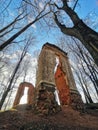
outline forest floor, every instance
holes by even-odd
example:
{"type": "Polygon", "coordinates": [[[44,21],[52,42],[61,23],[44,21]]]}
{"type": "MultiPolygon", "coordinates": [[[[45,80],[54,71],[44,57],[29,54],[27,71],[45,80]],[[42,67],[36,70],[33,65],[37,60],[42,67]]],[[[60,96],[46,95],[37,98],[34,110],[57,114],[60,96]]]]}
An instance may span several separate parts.
{"type": "Polygon", "coordinates": [[[33,110],[27,110],[25,109],[25,105],[21,105],[17,110],[9,110],[4,112],[0,112],[0,130],[98,130],[98,109],[97,109],[94,110],[90,109],[83,113],[78,112],[67,106],[63,106],[62,109],[63,110],[59,112],[54,115],[49,116],[33,114],[35,113],[31,111],[33,110]]]}

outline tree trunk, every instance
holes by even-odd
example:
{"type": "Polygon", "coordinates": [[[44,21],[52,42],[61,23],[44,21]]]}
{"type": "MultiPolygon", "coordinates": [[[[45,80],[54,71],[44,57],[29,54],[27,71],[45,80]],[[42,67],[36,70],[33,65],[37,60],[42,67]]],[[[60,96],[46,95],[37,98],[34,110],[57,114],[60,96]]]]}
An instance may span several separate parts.
{"type": "Polygon", "coordinates": [[[11,77],[10,83],[9,84],[7,88],[4,92],[1,99],[0,104],[0,111],[2,107],[7,96],[9,91],[11,90],[11,87],[16,74],[19,68],[24,57],[26,53],[26,50],[24,49],[27,49],[27,46],[25,46],[20,58],[20,59],[17,64],[15,68],[11,77]]]}
{"type": "Polygon", "coordinates": [[[0,111],[2,107],[5,100],[7,96],[9,91],[11,90],[9,89],[7,89],[3,94],[2,98],[0,102],[0,111]]]}
{"type": "Polygon", "coordinates": [[[54,19],[56,23],[62,32],[65,34],[76,37],[78,39],[79,39],[89,52],[93,58],[97,66],[98,66],[98,33],[93,30],[89,27],[78,17],[77,13],[69,7],[66,0],[62,0],[63,4],[64,5],[60,8],[59,9],[58,5],[55,4],[55,5],[59,11],[62,10],[66,12],[64,13],[67,13],[70,18],[71,19],[73,23],[73,27],[67,27],[59,21],[59,20],[56,13],[54,13],[54,17],[55,17],[54,19]]]}
{"type": "Polygon", "coordinates": [[[95,62],[97,65],[98,67],[98,33],[97,33],[91,29],[81,21],[76,25],[75,24],[75,28],[77,33],[75,37],[79,39],[89,52],[92,56],[95,61],[95,62]]]}

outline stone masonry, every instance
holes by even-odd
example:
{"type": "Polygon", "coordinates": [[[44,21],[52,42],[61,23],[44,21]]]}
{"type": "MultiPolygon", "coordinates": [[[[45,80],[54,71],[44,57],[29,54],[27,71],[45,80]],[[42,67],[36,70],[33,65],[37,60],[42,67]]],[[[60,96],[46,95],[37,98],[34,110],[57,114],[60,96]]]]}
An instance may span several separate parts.
{"type": "Polygon", "coordinates": [[[47,114],[56,112],[60,110],[59,108],[60,108],[58,104],[57,103],[56,98],[54,93],[57,89],[60,102],[60,106],[65,105],[69,105],[73,107],[71,108],[78,109],[82,109],[83,103],[80,95],[77,90],[74,79],[72,73],[69,61],[66,53],[56,46],[48,43],[46,43],[43,47],[41,52],[39,56],[37,73],[36,78],[36,84],[34,96],[34,101],[33,108],[39,113],[41,112],[47,114]],[[58,63],[56,63],[56,58],[58,59],[58,63]]]}
{"type": "Polygon", "coordinates": [[[78,110],[82,110],[83,108],[83,103],[80,95],[78,91],[77,90],[73,76],[68,58],[66,53],[56,46],[48,43],[46,43],[42,48],[41,52],[39,56],[38,63],[38,67],[36,77],[36,84],[34,89],[34,87],[31,83],[25,82],[21,83],[19,86],[16,96],[13,106],[14,107],[18,105],[22,96],[23,96],[25,87],[29,87],[28,94],[27,104],[32,105],[32,109],[33,109],[35,113],[43,114],[47,115],[56,113],[60,111],[63,105],[71,106],[74,109],[78,110]],[[60,105],[58,104],[57,99],[56,92],[58,92],[59,102],[60,100],[60,105]]]}
{"type": "Polygon", "coordinates": [[[58,92],[58,93],[60,100],[61,105],[69,105],[70,103],[70,90],[68,84],[67,77],[65,73],[64,73],[60,64],[58,64],[57,69],[55,73],[55,81],[58,92]]]}

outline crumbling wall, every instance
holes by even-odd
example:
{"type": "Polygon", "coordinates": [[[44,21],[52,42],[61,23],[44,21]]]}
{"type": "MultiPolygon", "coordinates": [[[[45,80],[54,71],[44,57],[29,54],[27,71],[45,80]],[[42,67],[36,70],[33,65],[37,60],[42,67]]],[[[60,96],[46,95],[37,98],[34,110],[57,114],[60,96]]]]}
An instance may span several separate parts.
{"type": "MultiPolygon", "coordinates": [[[[66,53],[56,46],[48,43],[46,43],[43,47],[39,57],[38,63],[38,67],[36,79],[36,87],[35,100],[34,98],[35,104],[34,102],[35,109],[40,110],[44,109],[44,112],[46,109],[43,104],[45,104],[45,106],[49,106],[47,109],[48,113],[50,109],[53,110],[55,105],[57,108],[57,104],[54,97],[52,101],[52,99],[51,96],[50,96],[50,98],[48,94],[45,93],[51,93],[50,95],[55,95],[54,94],[55,89],[56,87],[59,92],[59,96],[61,105],[72,105],[73,108],[77,108],[77,104],[78,105],[78,109],[80,105],[81,107],[82,101],[81,97],[77,90],[74,79],[72,73],[69,61],[66,53]],[[56,72],[54,71],[56,66],[56,57],[59,57],[59,63],[57,67],[56,72]],[[40,97],[45,97],[42,101],[40,97]],[[54,107],[51,108],[51,107],[52,106],[54,107]],[[50,107],[50,103],[51,105],[50,107]],[[42,105],[39,105],[40,104],[42,105]]],[[[55,110],[56,112],[56,107],[55,110]]]]}
{"type": "Polygon", "coordinates": [[[39,56],[38,63],[38,68],[36,78],[36,82],[34,101],[35,101],[33,105],[34,110],[38,113],[41,113],[39,112],[46,114],[55,113],[60,110],[60,107],[59,107],[57,102],[56,99],[54,92],[55,92],[55,82],[54,71],[56,63],[55,60],[56,60],[54,54],[55,56],[55,52],[52,50],[47,48],[47,46],[44,46],[42,49],[42,50],[39,56]]]}
{"type": "Polygon", "coordinates": [[[67,56],[62,55],[60,58],[60,61],[62,65],[62,70],[63,68],[64,73],[66,73],[68,82],[67,82],[70,89],[70,91],[78,93],[75,82],[72,71],[70,65],[69,60],[67,56]]]}
{"type": "Polygon", "coordinates": [[[63,105],[69,105],[70,103],[70,92],[67,79],[67,75],[63,72],[62,67],[60,64],[60,62],[57,67],[57,69],[55,75],[55,79],[56,85],[58,92],[59,97],[60,99],[60,103],[63,105]]]}
{"type": "Polygon", "coordinates": [[[13,107],[17,106],[19,103],[21,99],[24,94],[24,91],[25,87],[26,87],[30,88],[28,89],[27,98],[27,104],[32,104],[33,103],[34,93],[34,87],[31,83],[25,82],[24,82],[20,84],[18,88],[18,90],[16,94],[15,101],[14,99],[13,107]]]}
{"type": "Polygon", "coordinates": [[[38,63],[38,68],[36,76],[36,87],[42,82],[47,82],[48,83],[55,84],[54,73],[55,63],[56,65],[55,61],[54,52],[53,51],[48,49],[48,51],[46,47],[44,47],[41,52],[39,56],[38,63]]]}

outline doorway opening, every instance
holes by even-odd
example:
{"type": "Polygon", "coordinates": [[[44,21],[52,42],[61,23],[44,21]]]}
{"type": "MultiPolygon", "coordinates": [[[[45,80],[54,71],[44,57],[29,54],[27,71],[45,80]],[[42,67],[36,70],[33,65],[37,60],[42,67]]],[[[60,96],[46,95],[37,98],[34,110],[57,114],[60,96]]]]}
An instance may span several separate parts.
{"type": "Polygon", "coordinates": [[[24,89],[24,93],[20,100],[19,104],[26,104],[27,103],[27,99],[28,95],[27,96],[28,90],[30,88],[26,87],[24,89]]]}

